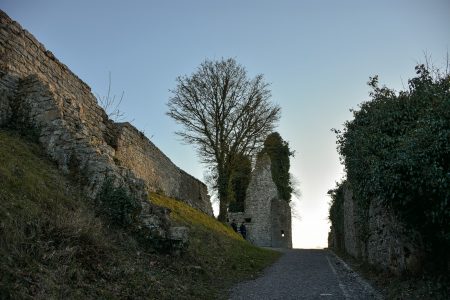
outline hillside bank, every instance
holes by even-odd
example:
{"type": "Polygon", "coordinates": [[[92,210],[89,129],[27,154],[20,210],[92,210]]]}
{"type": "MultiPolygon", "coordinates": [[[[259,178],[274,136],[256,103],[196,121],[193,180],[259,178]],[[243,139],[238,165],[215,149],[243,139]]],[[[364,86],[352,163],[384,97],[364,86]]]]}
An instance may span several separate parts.
{"type": "Polygon", "coordinates": [[[139,243],[124,229],[119,228],[97,214],[95,205],[73,181],[62,173],[38,145],[25,139],[16,132],[0,130],[0,299],[40,299],[59,298],[76,299],[113,298],[182,299],[203,299],[226,298],[225,290],[234,283],[253,276],[278,258],[278,253],[251,246],[229,228],[207,215],[181,202],[156,194],[150,196],[156,205],[167,207],[171,210],[170,217],[174,223],[188,227],[190,231],[189,245],[184,253],[178,256],[154,253],[139,243]]]}

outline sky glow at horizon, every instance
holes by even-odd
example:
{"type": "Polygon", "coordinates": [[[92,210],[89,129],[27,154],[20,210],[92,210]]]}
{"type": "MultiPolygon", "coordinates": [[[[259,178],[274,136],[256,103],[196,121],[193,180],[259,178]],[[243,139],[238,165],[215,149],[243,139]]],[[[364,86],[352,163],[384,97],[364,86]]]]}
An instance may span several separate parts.
{"type": "Polygon", "coordinates": [[[204,59],[234,58],[245,67],[251,77],[263,72],[266,82],[271,83],[272,100],[281,106],[282,114],[277,130],[297,154],[291,161],[291,171],[300,183],[301,198],[294,199],[299,219],[293,219],[293,245],[299,248],[326,248],[329,225],[327,220],[329,199],[327,193],[344,174],[336,149],[335,137],[330,128],[340,129],[345,121],[353,117],[348,110],[369,99],[367,82],[370,76],[378,74],[381,83],[398,91],[407,85],[407,80],[413,76],[416,63],[423,60],[425,52],[430,55],[437,66],[444,65],[450,42],[450,1],[441,0],[421,1],[343,1],[157,1],[50,1],[0,0],[0,8],[30,32],[63,63],[91,87],[94,94],[106,95],[108,85],[108,72],[112,73],[112,94],[119,96],[124,90],[124,98],[121,108],[131,123],[142,131],[177,165],[202,181],[205,167],[200,164],[193,146],[183,144],[174,133],[179,127],[166,114],[170,90],[176,88],[176,76],[192,74],[204,59]]]}

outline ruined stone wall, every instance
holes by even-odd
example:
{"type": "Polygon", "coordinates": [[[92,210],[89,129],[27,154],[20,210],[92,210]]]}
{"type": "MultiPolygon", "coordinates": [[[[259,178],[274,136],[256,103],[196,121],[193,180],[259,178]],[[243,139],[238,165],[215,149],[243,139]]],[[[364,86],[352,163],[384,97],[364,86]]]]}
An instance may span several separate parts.
{"type": "Polygon", "coordinates": [[[277,187],[276,186],[272,179],[270,158],[266,155],[265,155],[257,161],[248,187],[245,202],[245,210],[247,218],[251,218],[251,222],[247,224],[247,236],[249,241],[254,245],[271,247],[271,237],[272,233],[271,224],[271,201],[278,197],[277,187]]]}
{"type": "Polygon", "coordinates": [[[345,230],[344,239],[344,246],[347,253],[356,258],[361,256],[361,250],[359,242],[359,238],[357,235],[357,212],[356,210],[357,208],[353,200],[353,193],[347,184],[344,188],[344,201],[343,205],[344,213],[344,226],[345,230]]]}
{"type": "Polygon", "coordinates": [[[291,221],[291,210],[289,204],[285,201],[278,198],[278,190],[272,178],[270,157],[266,154],[261,157],[257,161],[247,190],[245,202],[244,214],[237,213],[230,215],[230,218],[236,218],[238,222],[243,218],[251,221],[246,223],[247,231],[247,239],[252,243],[258,246],[292,248],[291,221]],[[283,230],[284,236],[281,235],[283,230]]]}
{"type": "Polygon", "coordinates": [[[271,202],[271,214],[272,232],[271,236],[272,240],[272,247],[281,248],[292,248],[292,243],[291,220],[291,209],[288,202],[282,199],[273,199],[271,202]]]}
{"type": "Polygon", "coordinates": [[[423,245],[419,234],[406,227],[394,214],[391,209],[387,208],[378,200],[371,201],[369,210],[368,229],[369,233],[366,246],[367,252],[367,261],[374,266],[381,266],[381,268],[389,270],[397,274],[401,274],[406,272],[415,274],[421,271],[423,256],[423,245]]]}
{"type": "MultiPolygon", "coordinates": [[[[145,186],[149,187],[150,180],[146,178],[145,182],[139,179],[142,169],[138,161],[130,162],[119,165],[117,154],[124,155],[144,149],[148,155],[147,161],[151,160],[151,153],[156,152],[155,159],[161,159],[160,151],[152,144],[145,147],[145,139],[140,140],[135,136],[140,136],[137,130],[129,126],[133,130],[121,131],[123,126],[112,122],[97,102],[89,87],[73,73],[29,33],[16,22],[10,19],[4,12],[0,10],[0,126],[9,126],[15,122],[31,131],[36,131],[40,142],[50,157],[67,173],[81,174],[85,181],[84,185],[91,198],[96,195],[106,176],[113,177],[117,184],[124,185],[143,201],[143,214],[150,218],[152,208],[148,208],[145,186]],[[124,140],[128,143],[127,149],[121,151],[119,144],[123,145],[124,140]],[[135,151],[127,151],[134,147],[135,151]]],[[[206,195],[206,187],[189,175],[178,169],[180,174],[173,179],[170,173],[160,175],[163,170],[157,168],[161,165],[155,164],[153,172],[169,182],[178,182],[177,188],[178,194],[171,191],[170,195],[185,201],[198,208],[202,207],[204,212],[209,212],[211,207],[206,195]],[[203,202],[199,204],[200,197],[203,202]]],[[[170,163],[165,163],[161,166],[167,167],[170,163]]],[[[173,164],[172,169],[177,169],[173,164]]]]}
{"type": "Polygon", "coordinates": [[[0,72],[0,81],[1,95],[0,106],[2,110],[0,125],[7,125],[11,123],[20,121],[40,130],[40,141],[50,155],[64,171],[68,172],[70,159],[82,159],[84,155],[104,163],[112,165],[114,150],[105,141],[109,121],[105,113],[98,105],[88,86],[72,73],[66,66],[61,63],[30,34],[21,28],[19,24],[11,20],[4,12],[0,12],[0,55],[1,59],[0,72]]]}
{"type": "Polygon", "coordinates": [[[374,266],[380,269],[390,271],[396,274],[409,273],[415,274],[421,271],[423,256],[423,245],[419,234],[406,227],[394,214],[389,208],[385,207],[379,199],[373,199],[370,204],[367,215],[364,217],[353,196],[353,193],[347,182],[344,191],[344,201],[343,205],[344,215],[344,228],[343,237],[337,237],[332,225],[329,237],[330,248],[339,247],[336,239],[343,239],[343,249],[337,249],[345,252],[358,259],[365,261],[374,266]]]}
{"type": "Polygon", "coordinates": [[[46,152],[64,172],[76,178],[91,198],[95,197],[107,177],[111,178],[116,186],[121,186],[127,189],[136,199],[140,200],[141,208],[138,220],[134,225],[135,232],[153,241],[170,238],[170,223],[165,210],[152,205],[148,202],[144,182],[138,178],[128,169],[117,166],[114,162],[114,150],[109,143],[110,139],[110,130],[114,125],[98,105],[88,86],[73,74],[66,66],[61,63],[35,39],[16,22],[10,19],[4,12],[0,11],[0,126],[12,127],[38,140],[46,152]]]}
{"type": "Polygon", "coordinates": [[[212,216],[213,214],[211,204],[206,185],[197,179],[182,170],[172,163],[169,158],[141,133],[128,123],[118,124],[118,131],[116,138],[117,149],[115,154],[116,162],[121,165],[132,170],[137,176],[145,181],[148,190],[154,192],[161,192],[170,197],[179,199],[196,208],[212,216]]]}

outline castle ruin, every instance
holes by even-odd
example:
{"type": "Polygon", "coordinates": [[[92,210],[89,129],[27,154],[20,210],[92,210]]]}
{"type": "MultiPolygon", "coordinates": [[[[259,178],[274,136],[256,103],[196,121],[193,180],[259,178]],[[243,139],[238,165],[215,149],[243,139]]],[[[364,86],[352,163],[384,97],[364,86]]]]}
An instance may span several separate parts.
{"type": "MultiPolygon", "coordinates": [[[[106,178],[112,178],[116,184],[124,187],[138,199],[142,206],[139,226],[148,237],[169,238],[179,230],[171,226],[167,214],[164,210],[153,205],[148,199],[148,192],[161,192],[170,197],[178,199],[213,217],[211,204],[206,185],[179,168],[142,133],[130,124],[113,122],[99,105],[89,86],[74,74],[37,40],[4,12],[0,10],[0,127],[12,127],[33,133],[44,150],[63,172],[79,179],[88,197],[95,198],[106,178]]],[[[291,233],[291,214],[288,202],[278,197],[277,188],[271,176],[271,163],[268,155],[263,155],[257,162],[248,190],[244,213],[229,213],[239,223],[246,222],[249,241],[258,246],[281,247],[292,248],[291,233]]]]}
{"type": "Polygon", "coordinates": [[[264,154],[258,158],[248,187],[244,205],[244,212],[229,212],[229,221],[235,221],[238,225],[245,222],[247,230],[247,240],[256,246],[282,248],[292,248],[291,209],[287,201],[279,198],[277,187],[272,177],[271,166],[271,161],[268,155],[264,154]]]}

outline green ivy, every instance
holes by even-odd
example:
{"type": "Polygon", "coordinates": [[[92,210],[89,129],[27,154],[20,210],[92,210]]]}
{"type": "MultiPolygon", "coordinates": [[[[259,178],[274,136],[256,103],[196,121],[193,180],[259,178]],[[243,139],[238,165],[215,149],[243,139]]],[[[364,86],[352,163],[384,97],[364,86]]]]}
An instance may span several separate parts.
{"type": "Polygon", "coordinates": [[[409,81],[409,89],[398,93],[391,89],[379,86],[377,77],[371,78],[369,85],[373,90],[370,94],[371,100],[362,103],[358,110],[353,111],[354,119],[346,122],[343,132],[336,131],[338,148],[347,173],[347,180],[351,183],[355,198],[361,206],[368,209],[370,201],[381,201],[392,209],[407,224],[422,233],[423,237],[432,245],[433,249],[450,249],[450,75],[432,71],[423,65],[416,66],[417,76],[409,81]]]}
{"type": "Polygon", "coordinates": [[[259,155],[261,155],[265,153],[268,154],[271,160],[272,177],[277,187],[278,191],[279,197],[289,202],[291,199],[291,195],[293,191],[289,170],[290,168],[290,156],[293,156],[294,153],[290,151],[288,142],[284,141],[278,132],[272,132],[266,139],[262,150],[259,155]]]}
{"type": "Polygon", "coordinates": [[[329,213],[329,219],[333,226],[335,236],[335,240],[337,244],[333,246],[339,250],[344,250],[344,206],[343,208],[344,200],[344,183],[337,183],[335,189],[327,191],[331,198],[329,213]]]}

